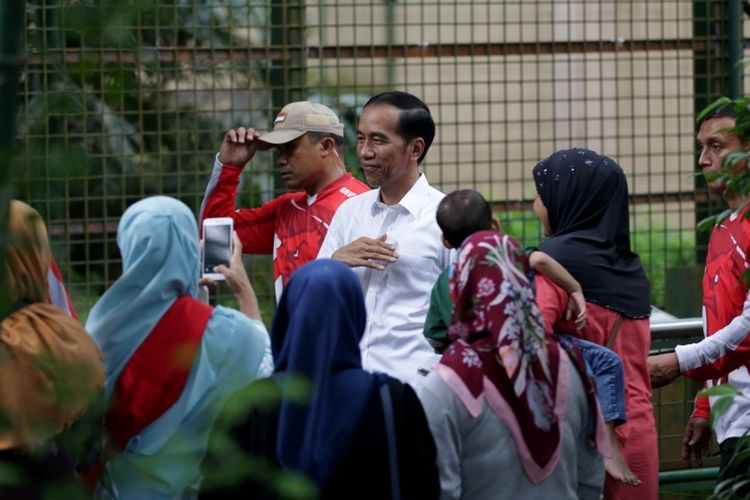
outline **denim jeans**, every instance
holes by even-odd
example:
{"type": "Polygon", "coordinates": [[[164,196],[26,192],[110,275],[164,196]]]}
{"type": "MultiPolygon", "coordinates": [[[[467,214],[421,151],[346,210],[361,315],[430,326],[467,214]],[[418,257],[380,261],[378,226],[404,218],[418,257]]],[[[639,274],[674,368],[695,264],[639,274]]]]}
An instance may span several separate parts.
{"type": "Polygon", "coordinates": [[[622,361],[616,353],[602,346],[570,335],[559,335],[563,340],[572,343],[581,350],[588,369],[596,386],[596,390],[604,421],[608,423],[613,422],[617,425],[624,423],[626,419],[625,407],[624,376],[622,361]]]}

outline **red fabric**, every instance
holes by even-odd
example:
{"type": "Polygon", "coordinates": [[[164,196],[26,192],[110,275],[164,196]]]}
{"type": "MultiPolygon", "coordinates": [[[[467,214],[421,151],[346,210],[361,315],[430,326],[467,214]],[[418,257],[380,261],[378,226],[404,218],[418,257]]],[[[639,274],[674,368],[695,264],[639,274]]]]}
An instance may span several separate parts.
{"type": "MultiPolygon", "coordinates": [[[[712,231],[707,250],[706,264],[702,283],[705,330],[707,336],[712,335],[727,325],[736,317],[742,314],[743,306],[748,294],[747,282],[743,275],[750,265],[748,258],[750,250],[750,219],[745,219],[740,215],[733,220],[726,219],[712,231]]],[[[734,350],[727,350],[725,354],[715,362],[686,372],[687,376],[700,381],[711,379],[716,381],[740,366],[747,365],[750,358],[750,335],[734,350]]]]}
{"type": "Polygon", "coordinates": [[[76,311],[67,289],[65,289],[60,269],[53,255],[50,258],[50,268],[55,278],[59,283],[64,290],[67,309],[72,317],[77,320],[79,319],[76,311]]]}
{"type": "Polygon", "coordinates": [[[293,271],[305,263],[316,258],[335,212],[346,199],[369,190],[368,186],[347,173],[321,190],[312,206],[308,206],[306,192],[286,193],[256,208],[235,210],[235,197],[242,169],[224,164],[217,185],[205,201],[202,217],[233,217],[236,231],[242,243],[244,253],[265,254],[274,254],[274,280],[280,277],[284,287],[293,271]]]}
{"type": "Polygon", "coordinates": [[[158,418],[178,400],[186,383],[213,308],[187,296],[181,296],[167,311],[129,360],[119,377],[113,393],[113,404],[105,416],[106,426],[116,445],[122,450],[132,437],[158,418]]]}
{"type": "Polygon", "coordinates": [[[708,396],[696,396],[695,400],[693,413],[691,414],[691,418],[699,418],[710,419],[710,402],[708,396]]]}
{"type": "Polygon", "coordinates": [[[498,413],[492,394],[486,390],[486,383],[492,384],[513,415],[497,414],[501,420],[510,419],[510,428],[520,430],[519,436],[513,435],[518,450],[527,449],[534,463],[528,463],[519,450],[519,458],[529,479],[535,483],[541,481],[553,471],[558,461],[562,436],[559,419],[555,413],[558,395],[560,348],[555,340],[545,338],[541,317],[533,300],[533,292],[528,278],[530,271],[527,258],[522,248],[508,236],[494,231],[483,231],[474,234],[463,243],[450,282],[454,305],[449,332],[451,344],[441,357],[440,364],[451,368],[475,400],[483,396],[493,410],[498,413]]]}
{"type": "MultiPolygon", "coordinates": [[[[625,378],[627,422],[616,429],[618,445],[629,466],[642,482],[639,486],[631,486],[607,476],[605,482],[604,499],[621,499],[656,500],[658,496],[658,474],[659,470],[657,436],[652,403],[652,392],[647,366],[647,359],[650,347],[650,331],[648,319],[629,319],[612,310],[587,302],[587,323],[583,330],[576,334],[580,337],[606,347],[611,332],[618,318],[623,317],[613,345],[608,346],[622,358],[625,378]]],[[[553,327],[562,323],[568,298],[565,291],[543,276],[537,276],[537,302],[542,313],[547,330],[552,331],[553,327]]]]}

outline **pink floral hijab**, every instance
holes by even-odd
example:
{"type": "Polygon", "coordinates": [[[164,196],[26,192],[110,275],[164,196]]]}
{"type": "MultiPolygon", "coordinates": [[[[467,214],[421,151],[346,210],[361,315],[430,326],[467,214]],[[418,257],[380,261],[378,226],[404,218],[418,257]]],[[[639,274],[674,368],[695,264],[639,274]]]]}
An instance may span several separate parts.
{"type": "Polygon", "coordinates": [[[454,307],[449,333],[452,344],[443,355],[437,367],[439,375],[462,401],[471,415],[475,418],[482,412],[484,400],[511,432],[525,472],[532,482],[539,483],[554,470],[559,460],[563,432],[562,425],[567,406],[569,362],[554,339],[545,337],[542,317],[535,303],[535,291],[527,257],[520,245],[508,236],[494,231],[482,231],[473,235],[463,243],[450,284],[454,307]]]}

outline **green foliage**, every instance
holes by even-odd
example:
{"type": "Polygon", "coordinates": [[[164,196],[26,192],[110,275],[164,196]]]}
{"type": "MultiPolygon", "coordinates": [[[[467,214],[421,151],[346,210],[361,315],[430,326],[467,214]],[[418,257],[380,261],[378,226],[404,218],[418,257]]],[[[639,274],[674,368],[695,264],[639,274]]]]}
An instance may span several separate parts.
{"type": "Polygon", "coordinates": [[[495,217],[500,223],[500,229],[523,245],[528,246],[537,246],[544,238],[540,221],[533,211],[510,211],[495,213],[495,217]]]}
{"type": "MultiPolygon", "coordinates": [[[[258,0],[82,0],[58,2],[31,0],[26,2],[25,52],[38,62],[27,66],[18,118],[19,155],[12,171],[17,196],[38,207],[48,223],[56,221],[94,223],[116,220],[130,204],[148,195],[161,194],[177,197],[197,211],[225,125],[215,111],[207,111],[200,99],[180,91],[186,81],[201,81],[211,89],[219,82],[231,80],[233,88],[261,87],[268,79],[269,65],[261,61],[212,62],[196,60],[187,65],[177,57],[180,52],[202,47],[242,47],[269,39],[270,3],[258,0]],[[154,48],[170,47],[169,53],[154,48]]],[[[112,234],[91,233],[87,226],[82,236],[68,236],[72,241],[57,255],[68,276],[84,276],[85,292],[71,288],[78,310],[85,317],[93,301],[116,276],[118,256],[112,234]]],[[[249,110],[238,110],[234,113],[248,121],[249,110]]]]}
{"type": "Polygon", "coordinates": [[[707,389],[701,390],[698,396],[704,397],[716,396],[720,396],[725,397],[729,396],[733,397],[742,393],[730,384],[720,384],[707,389]]]}
{"type": "Polygon", "coordinates": [[[718,420],[731,406],[735,397],[741,393],[730,384],[723,384],[701,391],[697,396],[718,396],[711,405],[711,413],[710,417],[712,425],[715,425],[718,420]]]}
{"type": "Polygon", "coordinates": [[[691,265],[695,263],[695,234],[693,230],[677,229],[671,228],[663,224],[649,222],[645,216],[642,221],[637,216],[631,225],[631,248],[638,254],[651,286],[651,302],[658,307],[663,307],[665,298],[666,275],[667,269],[691,265]]]}
{"type": "Polygon", "coordinates": [[[729,98],[725,97],[721,97],[710,104],[699,113],[696,119],[697,122],[701,122],[708,114],[714,110],[719,108],[732,102],[729,98]]]}
{"type": "Polygon", "coordinates": [[[202,491],[207,491],[240,488],[242,483],[249,480],[265,482],[278,498],[293,500],[306,500],[315,498],[317,494],[315,485],[307,478],[298,474],[283,471],[274,463],[264,458],[251,455],[241,448],[234,436],[235,429],[239,429],[253,411],[271,411],[279,405],[282,397],[300,404],[307,404],[312,393],[312,387],[309,381],[300,377],[290,377],[259,380],[234,394],[225,405],[218,418],[210,439],[208,453],[202,467],[205,477],[202,486],[202,491]]]}
{"type": "Polygon", "coordinates": [[[10,463],[0,462],[0,489],[4,486],[17,485],[26,479],[26,478],[23,472],[17,465],[10,463]]]}
{"type": "MultiPolygon", "coordinates": [[[[710,496],[710,500],[730,500],[738,498],[747,498],[747,489],[750,485],[750,472],[746,471],[736,477],[723,480],[717,483],[712,495],[710,496]]],[[[734,452],[727,466],[730,467],[738,467],[750,459],[750,437],[747,432],[735,442],[734,452]]]]}

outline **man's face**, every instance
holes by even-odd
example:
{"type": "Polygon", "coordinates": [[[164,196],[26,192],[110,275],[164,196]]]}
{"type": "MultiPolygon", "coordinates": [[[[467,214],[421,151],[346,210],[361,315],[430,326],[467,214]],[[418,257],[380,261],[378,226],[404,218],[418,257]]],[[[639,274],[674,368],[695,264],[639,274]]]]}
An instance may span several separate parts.
{"type": "MultiPolygon", "coordinates": [[[[727,130],[735,127],[735,119],[731,117],[722,117],[707,120],[702,123],[697,136],[698,145],[701,151],[699,159],[699,165],[702,169],[704,174],[717,174],[721,172],[725,160],[728,155],[743,148],[743,144],[739,137],[727,130]]],[[[723,193],[726,188],[726,182],[711,180],[709,175],[708,186],[716,192],[723,193]]],[[[740,161],[732,167],[732,172],[740,172],[746,167],[746,161],[740,161]]]]}
{"type": "Polygon", "coordinates": [[[293,141],[277,146],[277,166],[281,177],[288,189],[293,190],[305,190],[309,192],[318,192],[318,184],[322,182],[325,176],[325,164],[320,154],[320,144],[312,142],[304,135],[293,141]]]}
{"type": "Polygon", "coordinates": [[[399,108],[386,104],[373,104],[365,108],[362,113],[357,130],[358,143],[357,152],[360,163],[368,184],[375,187],[389,187],[406,178],[409,173],[410,157],[413,143],[407,144],[403,138],[395,132],[400,114],[399,108]]]}

